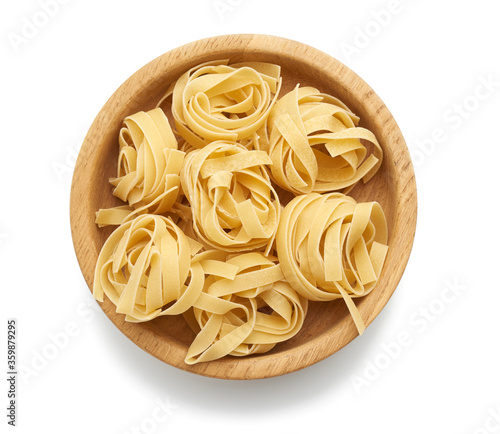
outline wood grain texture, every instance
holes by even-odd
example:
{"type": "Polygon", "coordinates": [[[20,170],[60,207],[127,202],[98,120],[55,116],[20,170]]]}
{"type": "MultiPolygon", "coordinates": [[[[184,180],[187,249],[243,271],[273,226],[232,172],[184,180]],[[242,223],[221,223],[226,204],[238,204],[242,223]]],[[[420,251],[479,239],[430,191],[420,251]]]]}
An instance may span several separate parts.
{"type": "MultiPolygon", "coordinates": [[[[377,200],[385,211],[389,227],[389,251],[379,282],[374,290],[356,303],[366,324],[370,324],[383,308],[396,288],[408,261],[415,233],[417,210],[416,186],[410,156],[403,137],[391,113],[371,88],[351,70],[330,56],[309,46],[290,40],[264,35],[228,35],[201,40],[175,49],[155,59],[130,77],[110,98],[95,119],[84,141],[76,165],[72,184],[70,210],[71,226],[75,251],[83,274],[90,289],[92,289],[94,269],[100,249],[113,228],[100,229],[94,224],[95,212],[99,209],[121,204],[113,195],[108,179],[116,174],[116,160],[118,153],[118,132],[125,117],[141,110],[147,111],[153,108],[171,83],[189,68],[209,60],[228,59],[232,62],[257,61],[277,63],[282,67],[283,82],[282,95],[297,84],[314,86],[341,99],[361,118],[360,125],[370,129],[377,137],[384,151],[384,162],[376,176],[367,184],[360,184],[349,194],[359,201],[377,200]]],[[[191,366],[184,364],[185,353],[194,336],[182,317],[161,317],[146,323],[126,323],[123,315],[116,313],[114,305],[107,298],[101,305],[103,311],[122,332],[144,350],[170,365],[201,375],[226,379],[250,379],[271,377],[302,369],[331,355],[353,340],[358,334],[343,300],[319,303],[312,302],[302,330],[292,339],[278,345],[269,353],[241,358],[228,356],[220,360],[191,366]]]]}

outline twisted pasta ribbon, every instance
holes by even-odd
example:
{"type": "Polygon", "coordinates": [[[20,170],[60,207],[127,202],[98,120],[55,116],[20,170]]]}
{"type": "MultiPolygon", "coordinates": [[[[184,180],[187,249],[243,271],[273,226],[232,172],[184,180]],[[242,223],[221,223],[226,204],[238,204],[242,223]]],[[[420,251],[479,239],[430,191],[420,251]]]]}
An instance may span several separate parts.
{"type": "Polygon", "coordinates": [[[181,174],[182,189],[190,203],[195,231],[202,240],[212,246],[227,251],[244,251],[267,246],[266,253],[270,250],[279,221],[280,208],[278,195],[271,185],[265,166],[270,163],[269,156],[263,151],[250,151],[235,142],[217,141],[201,149],[193,151],[187,154],[181,174]]]}
{"type": "Polygon", "coordinates": [[[114,187],[113,194],[130,205],[98,210],[96,217],[96,222],[99,226],[112,225],[118,225],[144,213],[157,214],[163,214],[170,210],[178,196],[180,184],[179,174],[185,154],[177,149],[177,143],[164,112],[160,108],[145,112],[139,112],[126,118],[119,134],[119,142],[118,173],[116,178],[109,180],[114,187]]]}
{"type": "Polygon", "coordinates": [[[226,253],[218,251],[208,251],[198,255],[192,260],[199,263],[210,276],[206,279],[204,289],[189,315],[184,315],[197,335],[188,350],[185,363],[192,364],[218,359],[226,355],[241,356],[269,351],[278,343],[293,337],[302,328],[309,301],[296,293],[287,282],[283,281],[283,274],[275,257],[267,257],[260,253],[246,253],[227,258],[226,253]]]}
{"type": "Polygon", "coordinates": [[[171,220],[161,216],[151,215],[142,215],[119,226],[106,241],[100,252],[96,266],[94,279],[93,294],[98,301],[103,301],[104,293],[115,304],[117,313],[126,314],[125,320],[131,322],[147,321],[162,315],[173,315],[182,313],[189,309],[198,298],[202,290],[205,278],[203,270],[199,263],[191,263],[191,259],[202,245],[187,237],[171,220]]]}
{"type": "Polygon", "coordinates": [[[240,141],[248,138],[265,123],[270,110],[276,101],[281,86],[280,67],[272,64],[256,62],[250,62],[227,65],[227,60],[203,63],[190,69],[180,77],[159,104],[172,93],[172,111],[179,134],[192,146],[200,148],[213,141],[219,140],[240,141]]]}
{"type": "Polygon", "coordinates": [[[297,195],[313,192],[327,192],[345,189],[346,194],[361,178],[366,183],[378,170],[382,162],[383,152],[376,138],[369,130],[356,126],[359,120],[341,101],[329,95],[320,93],[317,89],[310,87],[301,88],[297,85],[294,90],[282,97],[272,109],[268,119],[269,137],[269,154],[273,163],[271,170],[273,180],[283,188],[297,195]],[[361,142],[360,138],[373,143],[373,152],[365,159],[368,150],[361,142]]]}
{"type": "Polygon", "coordinates": [[[353,199],[340,193],[321,194],[311,193],[295,197],[285,208],[282,214],[276,237],[277,254],[285,277],[294,289],[309,300],[324,301],[343,297],[361,335],[365,327],[352,298],[365,296],[375,287],[381,272],[387,251],[387,228],[385,216],[378,202],[358,203],[353,199]]]}

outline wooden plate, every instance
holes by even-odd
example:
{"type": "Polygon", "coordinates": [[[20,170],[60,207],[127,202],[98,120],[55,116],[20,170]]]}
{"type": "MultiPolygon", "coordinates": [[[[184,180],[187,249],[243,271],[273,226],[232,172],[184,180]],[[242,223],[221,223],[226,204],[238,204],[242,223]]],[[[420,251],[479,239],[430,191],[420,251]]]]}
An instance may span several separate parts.
{"type": "MultiPolygon", "coordinates": [[[[342,100],[361,118],[360,125],[369,129],[375,134],[384,150],[384,162],[376,176],[369,183],[358,185],[350,194],[359,201],[379,201],[386,214],[389,227],[389,251],[380,279],[375,289],[366,297],[355,301],[367,326],[378,315],[396,288],[405,268],[414,239],[417,209],[416,186],[410,157],[403,137],[392,115],[374,91],[357,75],[334,58],[309,46],[294,41],[270,36],[245,34],[214,37],[191,43],[173,50],[157,58],[132,75],[110,98],[95,119],[84,141],[77,162],[72,183],[70,213],[73,242],[81,270],[91,290],[93,282],[94,268],[102,245],[113,228],[100,229],[93,223],[97,209],[111,207],[120,203],[113,195],[108,179],[116,175],[116,161],[118,153],[118,132],[125,117],[138,111],[152,109],[171,83],[189,68],[206,61],[228,58],[231,62],[252,61],[272,62],[281,65],[283,78],[282,95],[298,83],[313,86],[342,100]]],[[[116,313],[114,305],[107,298],[100,307],[120,330],[136,344],[157,358],[171,365],[197,374],[227,379],[250,379],[270,377],[285,374],[311,365],[338,351],[358,335],[355,326],[343,301],[312,303],[301,332],[289,341],[279,344],[270,353],[239,358],[228,356],[220,360],[191,366],[184,364],[185,352],[195,336],[182,317],[162,317],[146,323],[126,323],[123,315],[116,313]]]]}

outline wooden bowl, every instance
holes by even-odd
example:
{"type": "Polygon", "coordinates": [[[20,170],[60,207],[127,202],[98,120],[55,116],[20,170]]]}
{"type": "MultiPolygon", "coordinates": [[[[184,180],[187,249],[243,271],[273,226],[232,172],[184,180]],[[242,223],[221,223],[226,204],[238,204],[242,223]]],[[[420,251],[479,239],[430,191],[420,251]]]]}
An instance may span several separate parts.
{"type": "MultiPolygon", "coordinates": [[[[108,179],[116,174],[119,130],[125,117],[138,111],[152,109],[171,83],[189,68],[206,61],[229,58],[231,62],[262,61],[281,65],[283,80],[282,94],[292,89],[296,83],[313,86],[342,100],[361,118],[360,125],[370,129],[377,137],[384,151],[383,165],[375,177],[367,184],[360,183],[350,194],[359,201],[378,201],[385,211],[389,228],[389,251],[380,279],[375,289],[365,297],[355,301],[365,323],[370,324],[383,308],[394,291],[404,271],[414,239],[417,209],[416,186],[410,156],[403,137],[393,117],[382,101],[364,81],[348,68],[330,56],[311,47],[294,41],[271,36],[242,34],[214,37],[194,42],[175,49],[155,59],[131,76],[110,98],[95,119],[80,150],[72,182],[70,212],[73,241],[77,257],[88,286],[92,288],[95,265],[101,248],[113,228],[100,229],[94,224],[96,210],[121,204],[113,195],[108,179]]],[[[200,375],[228,379],[253,379],[282,375],[311,365],[333,354],[359,335],[344,302],[340,300],[319,303],[311,302],[304,326],[298,335],[286,342],[279,344],[269,353],[241,358],[227,356],[220,360],[189,366],[184,363],[187,349],[195,336],[181,316],[161,317],[147,323],[126,323],[122,314],[115,313],[115,306],[106,298],[100,307],[116,326],[136,344],[157,358],[171,365],[200,375]]]]}

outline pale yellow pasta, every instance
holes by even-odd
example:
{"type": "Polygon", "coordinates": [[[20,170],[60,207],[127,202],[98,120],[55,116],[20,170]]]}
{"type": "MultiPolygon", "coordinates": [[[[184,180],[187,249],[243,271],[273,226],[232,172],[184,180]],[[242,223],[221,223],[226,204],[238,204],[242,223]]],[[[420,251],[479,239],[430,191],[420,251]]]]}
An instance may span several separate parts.
{"type": "Polygon", "coordinates": [[[367,129],[358,127],[359,118],[341,101],[314,88],[298,86],[278,100],[282,79],[279,65],[256,62],[228,64],[227,59],[198,65],[190,69],[171,85],[155,109],[126,117],[120,131],[117,177],[110,180],[114,195],[127,204],[95,213],[98,226],[119,225],[103,244],[95,267],[93,294],[98,301],[108,298],[127,322],[145,322],[164,315],[183,315],[196,336],[189,347],[185,359],[187,365],[213,361],[229,355],[238,357],[267,352],[278,344],[295,336],[302,329],[310,301],[344,300],[360,334],[366,327],[353,299],[369,294],[378,282],[388,249],[387,224],[383,210],[377,202],[358,203],[346,194],[359,180],[367,182],[378,170],[382,162],[382,150],[374,135],[367,129]],[[171,96],[177,139],[161,106],[171,96]],[[296,195],[283,209],[271,180],[286,191],[284,199],[296,195]]]}
{"type": "Polygon", "coordinates": [[[352,198],[339,193],[320,194],[311,193],[295,197],[283,210],[276,238],[277,254],[284,274],[287,280],[296,291],[310,300],[325,301],[340,298],[344,298],[360,334],[364,331],[365,325],[352,299],[366,295],[375,287],[381,272],[387,251],[387,225],[383,210],[377,202],[358,203],[352,198]]]}
{"type": "Polygon", "coordinates": [[[211,361],[228,355],[239,356],[267,352],[278,343],[295,336],[302,327],[308,306],[308,300],[296,293],[284,279],[281,268],[274,257],[255,252],[229,256],[223,251],[207,251],[197,255],[192,261],[200,263],[206,274],[210,274],[205,283],[203,291],[186,318],[197,335],[188,350],[185,362],[189,364],[211,361]]]}
{"type": "Polygon", "coordinates": [[[251,62],[227,65],[227,59],[202,64],[190,69],[177,80],[165,97],[172,95],[172,111],[178,133],[193,147],[201,148],[213,141],[219,140],[240,141],[250,140],[253,135],[265,122],[270,110],[276,101],[281,86],[280,67],[269,63],[251,62]]]}
{"type": "Polygon", "coordinates": [[[191,263],[191,259],[201,248],[200,244],[187,236],[168,218],[155,215],[142,215],[119,226],[106,241],[100,252],[96,266],[94,279],[93,294],[98,301],[103,301],[104,293],[116,307],[116,312],[125,314],[125,320],[132,322],[148,321],[162,315],[174,315],[183,313],[195,303],[203,288],[205,276],[200,263],[191,263]]]}
{"type": "Polygon", "coordinates": [[[267,253],[271,247],[279,220],[280,208],[278,196],[271,184],[265,168],[270,162],[269,156],[264,151],[248,150],[235,142],[217,141],[201,149],[188,153],[181,174],[182,189],[191,206],[193,225],[196,234],[206,243],[216,248],[228,251],[242,251],[265,247],[267,253]]]}
{"type": "Polygon", "coordinates": [[[164,214],[170,210],[178,197],[180,185],[179,173],[182,165],[185,153],[177,149],[177,141],[162,110],[158,108],[147,112],[139,112],[125,118],[124,123],[119,135],[119,149],[117,177],[109,180],[114,187],[113,194],[129,204],[109,209],[102,209],[97,212],[96,223],[100,226],[121,224],[141,214],[164,214]]]}
{"type": "Polygon", "coordinates": [[[382,149],[373,133],[365,128],[357,127],[359,119],[353,112],[339,100],[329,95],[320,93],[317,89],[310,87],[297,87],[279,100],[271,111],[268,120],[269,140],[268,151],[272,161],[271,171],[273,180],[281,187],[295,194],[306,194],[312,192],[329,192],[342,190],[346,194],[361,178],[365,183],[375,174],[381,165],[383,156],[382,149]],[[360,138],[373,144],[373,151],[367,156],[368,151],[360,138]]]}

